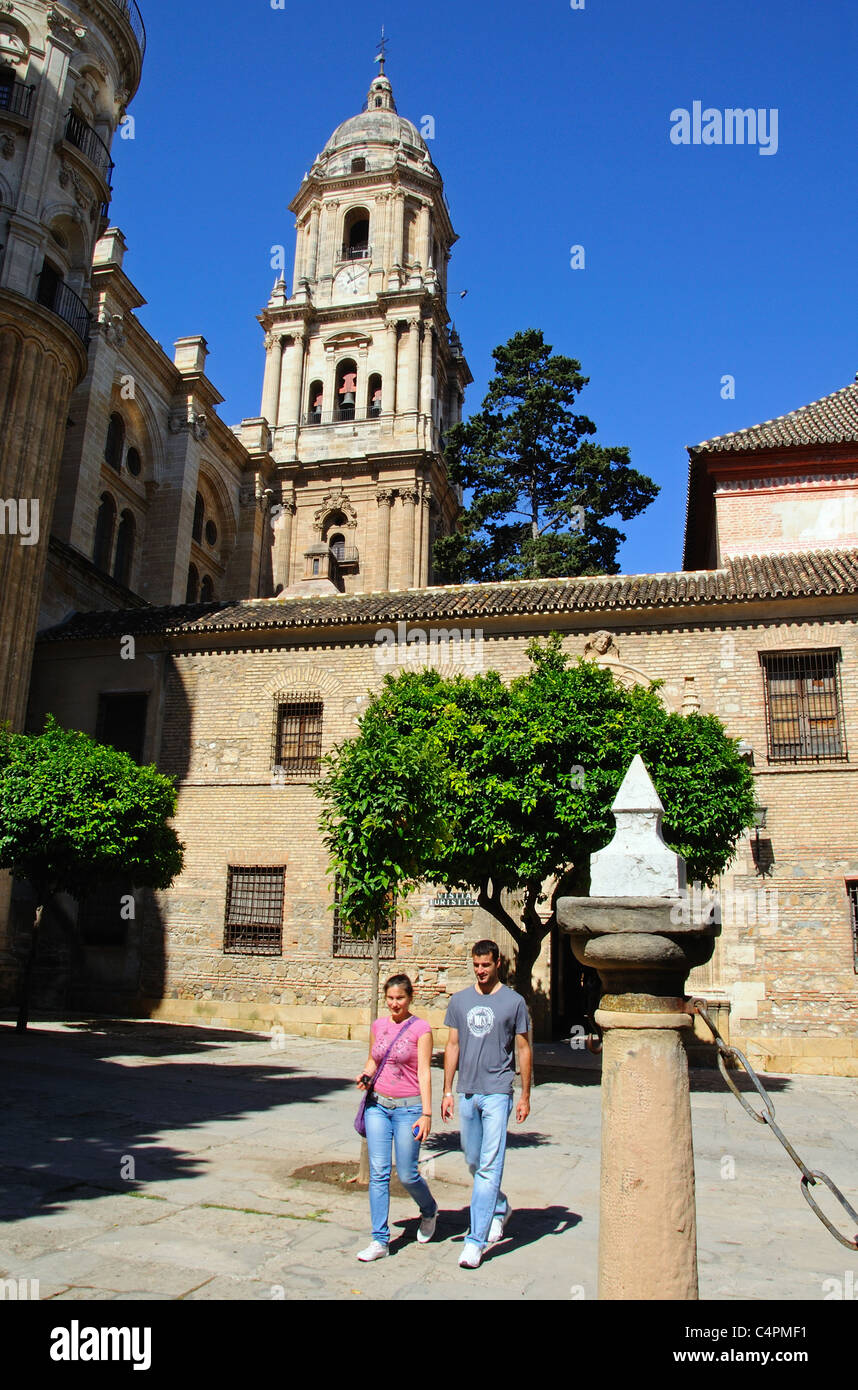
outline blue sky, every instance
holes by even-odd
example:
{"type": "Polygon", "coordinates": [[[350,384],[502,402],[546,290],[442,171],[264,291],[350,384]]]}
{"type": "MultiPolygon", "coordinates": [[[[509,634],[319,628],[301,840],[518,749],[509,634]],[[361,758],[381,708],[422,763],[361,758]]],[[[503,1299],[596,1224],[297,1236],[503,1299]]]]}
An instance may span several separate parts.
{"type": "Polygon", "coordinates": [[[387,67],[400,113],[416,122],[434,116],[433,157],[442,174],[459,238],[451,260],[449,305],[475,378],[465,412],[478,409],[492,368],[491,349],[521,328],[539,327],[556,351],[578,358],[589,381],[577,404],[597,425],[599,443],[629,446],[633,464],[661,484],[661,496],[627,531],[619,561],[625,573],[680,567],[688,444],[773,417],[848,384],[858,370],[855,261],[858,184],[855,177],[857,8],[852,0],[661,0],[586,0],[582,10],[566,1],[436,0],[431,4],[291,0],[274,10],[270,0],[182,0],[179,25],[173,0],[140,0],[149,39],[141,89],[131,106],[136,139],[116,141],[113,219],[128,238],[127,273],[149,301],[139,317],[169,353],[177,337],[202,332],[210,343],[209,374],[226,399],[220,412],[230,425],[259,412],[264,359],[257,316],[272,287],[271,246],[284,243],[291,272],[295,222],[286,207],[334,126],[363,108],[382,22],[390,39],[387,67]],[[778,110],[777,152],[766,156],[758,146],[672,144],[671,111],[702,107],[778,110]],[[584,246],[585,269],[570,268],[570,247],[584,246]],[[721,398],[724,375],[735,377],[735,400],[721,398]]]}

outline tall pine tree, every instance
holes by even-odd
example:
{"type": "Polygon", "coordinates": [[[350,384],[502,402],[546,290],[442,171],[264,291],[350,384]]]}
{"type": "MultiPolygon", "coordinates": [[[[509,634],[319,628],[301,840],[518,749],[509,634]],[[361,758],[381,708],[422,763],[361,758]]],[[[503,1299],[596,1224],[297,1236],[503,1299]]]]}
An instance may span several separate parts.
{"type": "Polygon", "coordinates": [[[617,550],[625,535],[607,521],[616,515],[627,521],[641,513],[660,491],[653,481],[630,466],[628,449],[599,446],[591,441],[596,425],[573,409],[576,397],[587,382],[576,359],[554,354],[539,330],[527,329],[494,350],[495,374],[479,413],[449,432],[446,449],[450,480],[473,495],[460,520],[460,530],[435,542],[435,572],[441,582],[486,581],[618,572],[617,550]]]}

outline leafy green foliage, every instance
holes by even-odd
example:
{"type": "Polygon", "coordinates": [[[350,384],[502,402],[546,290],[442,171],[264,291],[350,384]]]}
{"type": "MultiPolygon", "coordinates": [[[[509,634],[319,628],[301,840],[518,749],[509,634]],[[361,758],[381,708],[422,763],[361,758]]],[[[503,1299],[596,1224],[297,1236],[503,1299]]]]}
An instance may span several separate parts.
{"type": "Polygon", "coordinates": [[[737,839],[753,821],[753,777],[717,717],[668,713],[654,687],[626,689],[604,668],[582,660],[570,663],[556,634],[545,644],[530,644],[531,671],[505,686],[497,672],[446,680],[434,669],[389,676],[361,719],[359,735],[335,749],[319,791],[326,803],[322,826],[334,866],[348,884],[347,916],[355,931],[372,931],[381,922],[385,897],[393,889],[402,897],[423,881],[478,890],[479,903],[509,930],[523,957],[532,962],[553,922],[558,893],[588,891],[590,854],[608,843],[616,829],[610,806],[635,754],[640,752],[665,806],[664,839],[687,860],[689,879],[710,884],[731,859],[737,839]],[[551,894],[548,916],[536,910],[551,894]],[[519,908],[511,907],[509,893],[517,895],[519,908]]]}
{"type": "Polygon", "coordinates": [[[166,822],[176,809],[175,783],[152,767],[139,767],[128,755],[97,743],[83,733],[62,728],[48,715],[44,732],[37,735],[14,734],[0,729],[0,866],[29,881],[46,895],[62,890],[80,898],[106,879],[121,876],[136,887],[168,888],[183,866],[183,848],[175,832],[166,822]]]}
{"type": "Polygon", "coordinates": [[[450,431],[445,448],[450,480],[474,494],[460,521],[460,531],[435,542],[435,569],[442,581],[491,580],[617,572],[616,553],[625,535],[607,522],[616,514],[625,520],[635,517],[659,494],[656,483],[630,466],[628,449],[597,446],[588,438],[597,432],[591,420],[573,410],[575,398],[587,382],[576,359],[554,354],[540,332],[529,328],[494,350],[495,374],[479,413],[450,431]]]}

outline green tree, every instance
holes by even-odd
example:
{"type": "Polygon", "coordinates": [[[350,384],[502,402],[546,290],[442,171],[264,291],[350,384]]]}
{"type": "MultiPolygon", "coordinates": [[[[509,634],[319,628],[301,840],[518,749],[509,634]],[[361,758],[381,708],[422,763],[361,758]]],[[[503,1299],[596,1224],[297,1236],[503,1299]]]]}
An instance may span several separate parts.
{"type": "Polygon", "coordinates": [[[120,877],[136,887],[168,888],[183,867],[183,847],[168,820],[176,809],[175,783],[152,767],[140,767],[126,754],[97,743],[83,733],[64,729],[49,715],[43,733],[34,736],[0,730],[0,869],[10,870],[16,878],[28,881],[36,899],[30,949],[22,976],[17,1030],[26,1031],[31,983],[45,904],[59,891],[80,899],[106,881],[120,877]]]}
{"type": "Polygon", "coordinates": [[[494,350],[495,374],[479,413],[450,430],[445,447],[450,480],[473,494],[460,520],[460,530],[435,542],[435,570],[442,582],[484,581],[618,572],[617,549],[626,536],[608,522],[613,515],[628,520],[640,514],[660,491],[651,479],[630,467],[628,449],[599,446],[590,440],[597,426],[573,409],[576,396],[587,383],[577,360],[553,353],[540,331],[527,329],[494,350]]]}
{"type": "Polygon", "coordinates": [[[530,644],[531,671],[505,686],[497,672],[445,680],[432,669],[389,676],[361,719],[359,735],[333,751],[319,792],[325,803],[321,821],[334,866],[349,884],[349,918],[357,930],[370,930],[382,908],[383,895],[394,887],[402,898],[423,880],[476,891],[480,905],[507,929],[516,946],[515,987],[530,996],[532,968],[544,940],[556,923],[556,902],[561,893],[587,893],[589,886],[589,855],[612,839],[615,825],[610,806],[635,753],[641,753],[665,807],[664,834],[669,845],[686,859],[690,878],[710,885],[732,856],[737,840],[753,819],[753,777],[718,719],[710,715],[681,715],[665,710],[655,686],[626,689],[606,669],[582,660],[570,662],[556,633],[546,644],[530,644]]]}

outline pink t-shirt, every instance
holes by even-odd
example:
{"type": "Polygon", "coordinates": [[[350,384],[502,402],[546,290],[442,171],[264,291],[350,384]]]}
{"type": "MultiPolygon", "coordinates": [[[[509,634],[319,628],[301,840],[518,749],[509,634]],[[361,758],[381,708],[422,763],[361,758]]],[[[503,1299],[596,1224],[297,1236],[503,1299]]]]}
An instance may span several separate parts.
{"type": "Polygon", "coordinates": [[[420,1037],[431,1031],[429,1023],[421,1019],[396,1024],[389,1018],[375,1020],[372,1026],[372,1045],[371,1054],[378,1066],[392,1040],[408,1024],[406,1035],[395,1043],[380,1075],[376,1089],[378,1094],[395,1098],[419,1095],[418,1060],[417,1042],[420,1037]]]}

